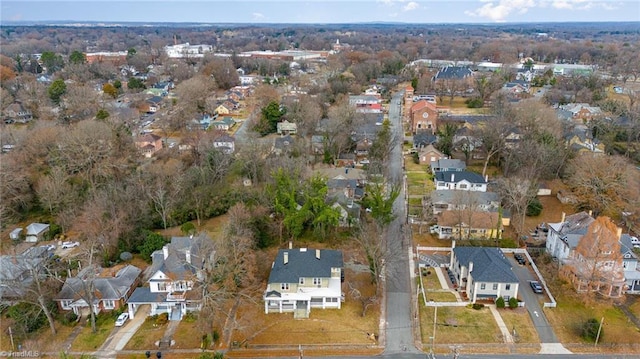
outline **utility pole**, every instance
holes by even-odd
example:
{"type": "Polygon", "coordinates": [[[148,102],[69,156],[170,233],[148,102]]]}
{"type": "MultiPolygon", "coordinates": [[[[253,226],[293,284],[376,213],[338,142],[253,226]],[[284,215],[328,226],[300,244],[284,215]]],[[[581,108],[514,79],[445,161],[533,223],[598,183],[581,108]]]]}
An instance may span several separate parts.
{"type": "Polygon", "coordinates": [[[10,327],[9,326],[8,331],[10,338],[11,345],[12,351],[15,351],[14,341],[13,337],[12,328],[10,327]]]}
{"type": "Polygon", "coordinates": [[[603,316],[600,323],[597,334],[596,339],[594,345],[595,346],[597,346],[601,332],[603,324],[604,318],[604,316],[603,316]]]}

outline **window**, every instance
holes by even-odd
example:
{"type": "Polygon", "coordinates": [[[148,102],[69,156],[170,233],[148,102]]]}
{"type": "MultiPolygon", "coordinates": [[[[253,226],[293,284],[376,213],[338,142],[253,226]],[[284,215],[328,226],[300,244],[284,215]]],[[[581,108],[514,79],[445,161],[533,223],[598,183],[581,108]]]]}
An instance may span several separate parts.
{"type": "Polygon", "coordinates": [[[499,284],[495,283],[493,285],[493,290],[497,290],[498,289],[498,285],[499,284]]]}
{"type": "Polygon", "coordinates": [[[483,283],[480,285],[480,289],[483,290],[487,289],[486,288],[486,284],[484,283],[483,283]]]}
{"type": "Polygon", "coordinates": [[[462,189],[467,189],[467,184],[459,184],[459,188],[462,189]]]}
{"type": "Polygon", "coordinates": [[[115,307],[115,301],[113,300],[104,300],[103,303],[104,308],[107,309],[114,309],[115,307]]]}
{"type": "Polygon", "coordinates": [[[281,290],[286,291],[290,290],[289,289],[289,283],[282,283],[281,286],[281,290]]]}
{"type": "Polygon", "coordinates": [[[338,298],[327,298],[326,297],[325,302],[332,303],[336,303],[338,302],[338,298]]]}
{"type": "Polygon", "coordinates": [[[65,309],[70,309],[70,306],[72,302],[71,300],[63,300],[65,301],[61,301],[61,307],[65,309]]]}
{"type": "Polygon", "coordinates": [[[319,278],[313,278],[313,285],[318,286],[322,285],[321,284],[321,279],[319,278]]]}
{"type": "Polygon", "coordinates": [[[304,278],[300,277],[302,278],[299,278],[299,283],[300,285],[304,285],[305,281],[304,278]]]}
{"type": "Polygon", "coordinates": [[[159,282],[158,281],[157,286],[158,291],[165,291],[167,290],[167,286],[165,282],[159,282]]]}
{"type": "Polygon", "coordinates": [[[510,290],[511,285],[510,284],[506,284],[505,286],[505,290],[510,290]]]}

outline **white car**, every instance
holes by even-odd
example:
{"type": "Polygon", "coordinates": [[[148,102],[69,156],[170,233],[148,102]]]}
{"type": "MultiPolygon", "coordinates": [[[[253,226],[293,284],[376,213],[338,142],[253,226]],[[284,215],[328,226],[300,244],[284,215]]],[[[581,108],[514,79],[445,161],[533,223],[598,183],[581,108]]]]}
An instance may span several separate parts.
{"type": "Polygon", "coordinates": [[[47,251],[55,251],[56,247],[54,244],[50,244],[46,245],[42,245],[41,247],[46,248],[47,251]]]}
{"type": "Polygon", "coordinates": [[[129,316],[128,312],[123,312],[125,313],[120,314],[116,320],[115,322],[115,326],[118,327],[123,326],[127,320],[128,320],[129,316]]]}
{"type": "Polygon", "coordinates": [[[66,241],[62,243],[61,248],[64,249],[72,248],[77,247],[79,246],[79,242],[75,241],[66,241]]]}

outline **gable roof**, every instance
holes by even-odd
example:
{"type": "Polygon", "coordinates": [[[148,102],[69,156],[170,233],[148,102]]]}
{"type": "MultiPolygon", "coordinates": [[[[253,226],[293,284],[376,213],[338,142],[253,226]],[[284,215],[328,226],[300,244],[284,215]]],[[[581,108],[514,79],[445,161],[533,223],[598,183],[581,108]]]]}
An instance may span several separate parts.
{"type": "Polygon", "coordinates": [[[431,131],[417,131],[415,135],[413,137],[413,146],[414,148],[418,148],[430,145],[437,142],[437,136],[431,133],[431,131]]]}
{"type": "MultiPolygon", "coordinates": [[[[457,159],[453,159],[444,158],[429,163],[432,171],[436,169],[440,169],[439,172],[442,172],[442,169],[452,169],[463,170],[467,167],[464,161],[457,159]]],[[[458,171],[455,173],[459,173],[462,171],[458,171]]],[[[455,175],[458,176],[458,174],[455,175]]]]}
{"type": "Polygon", "coordinates": [[[26,234],[27,236],[32,235],[37,235],[49,229],[50,225],[49,224],[39,223],[34,222],[34,223],[29,224],[26,228],[26,234]]]}
{"type": "Polygon", "coordinates": [[[447,210],[439,214],[437,222],[440,227],[458,227],[461,223],[470,228],[475,229],[494,229],[498,223],[500,216],[498,212],[477,211],[473,211],[473,209],[465,209],[460,211],[456,210],[457,211],[447,210]],[[469,219],[469,212],[471,212],[471,216],[469,219]],[[472,224],[466,223],[470,221],[472,224]]]}
{"type": "Polygon", "coordinates": [[[425,100],[420,100],[412,105],[411,108],[411,113],[425,109],[425,108],[433,111],[437,111],[436,106],[436,105],[425,100]]]}
{"type": "Polygon", "coordinates": [[[452,66],[448,66],[443,68],[438,72],[434,78],[434,80],[445,79],[463,79],[467,77],[472,75],[472,71],[468,67],[452,66]]]}
{"type": "Polygon", "coordinates": [[[432,203],[445,203],[458,204],[454,202],[457,202],[462,205],[469,203],[480,205],[489,205],[493,203],[499,203],[500,200],[498,194],[493,192],[470,191],[456,190],[436,190],[431,192],[431,197],[432,203]],[[468,201],[466,201],[458,196],[471,196],[476,197],[468,201]]]}
{"type": "Polygon", "coordinates": [[[287,136],[282,136],[275,139],[274,143],[274,147],[278,149],[283,149],[288,148],[295,142],[294,139],[289,135],[285,135],[287,136]]]}
{"type": "MultiPolygon", "coordinates": [[[[132,265],[127,265],[119,270],[112,276],[100,276],[92,280],[95,290],[95,296],[96,300],[117,300],[126,296],[126,294],[135,283],[142,271],[141,269],[132,265]]],[[[85,294],[85,286],[84,282],[89,268],[85,268],[75,277],[71,277],[67,278],[62,288],[57,297],[58,300],[73,299],[81,299],[85,294]]],[[[102,272],[101,268],[98,267],[94,269],[97,272],[102,272]]]]}
{"type": "Polygon", "coordinates": [[[232,136],[227,134],[223,134],[215,138],[213,142],[216,143],[229,143],[229,142],[233,143],[235,142],[235,138],[232,136]]]}
{"type": "Polygon", "coordinates": [[[512,271],[510,263],[499,248],[495,247],[455,247],[453,250],[458,263],[463,265],[469,267],[469,263],[473,262],[473,268],[470,273],[476,282],[518,283],[518,279],[512,271]]]}
{"type": "Polygon", "coordinates": [[[442,181],[450,183],[457,183],[465,180],[471,183],[481,184],[485,184],[487,183],[481,175],[476,173],[462,170],[464,171],[441,171],[435,172],[435,177],[436,181],[442,181]]]}
{"type": "Polygon", "coordinates": [[[204,264],[203,241],[208,240],[207,236],[202,235],[191,237],[172,237],[170,243],[166,244],[163,248],[152,253],[152,264],[149,269],[149,274],[152,275],[160,271],[170,278],[175,280],[182,279],[188,279],[195,275],[199,269],[202,269],[204,264]],[[165,259],[165,250],[168,256],[165,259]],[[186,256],[189,251],[189,258],[186,256]]]}
{"type": "Polygon", "coordinates": [[[303,248],[297,249],[280,249],[273,264],[269,278],[268,283],[297,283],[301,277],[306,278],[327,278],[331,277],[331,268],[342,268],[344,264],[343,257],[342,251],[326,249],[315,250],[303,248]],[[284,254],[287,253],[288,260],[286,264],[284,262],[284,254]],[[319,251],[319,260],[316,256],[317,251],[319,251]]]}

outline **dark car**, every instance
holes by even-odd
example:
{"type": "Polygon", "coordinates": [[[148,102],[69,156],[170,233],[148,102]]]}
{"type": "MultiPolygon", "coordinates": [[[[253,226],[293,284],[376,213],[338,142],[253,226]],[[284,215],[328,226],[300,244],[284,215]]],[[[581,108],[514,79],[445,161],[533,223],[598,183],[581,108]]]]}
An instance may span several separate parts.
{"type": "Polygon", "coordinates": [[[522,254],[516,253],[514,255],[515,260],[521,265],[525,265],[527,263],[525,258],[522,254]]]}
{"type": "Polygon", "coordinates": [[[530,285],[534,293],[541,294],[543,293],[543,289],[541,285],[538,281],[530,281],[530,285]]]}

